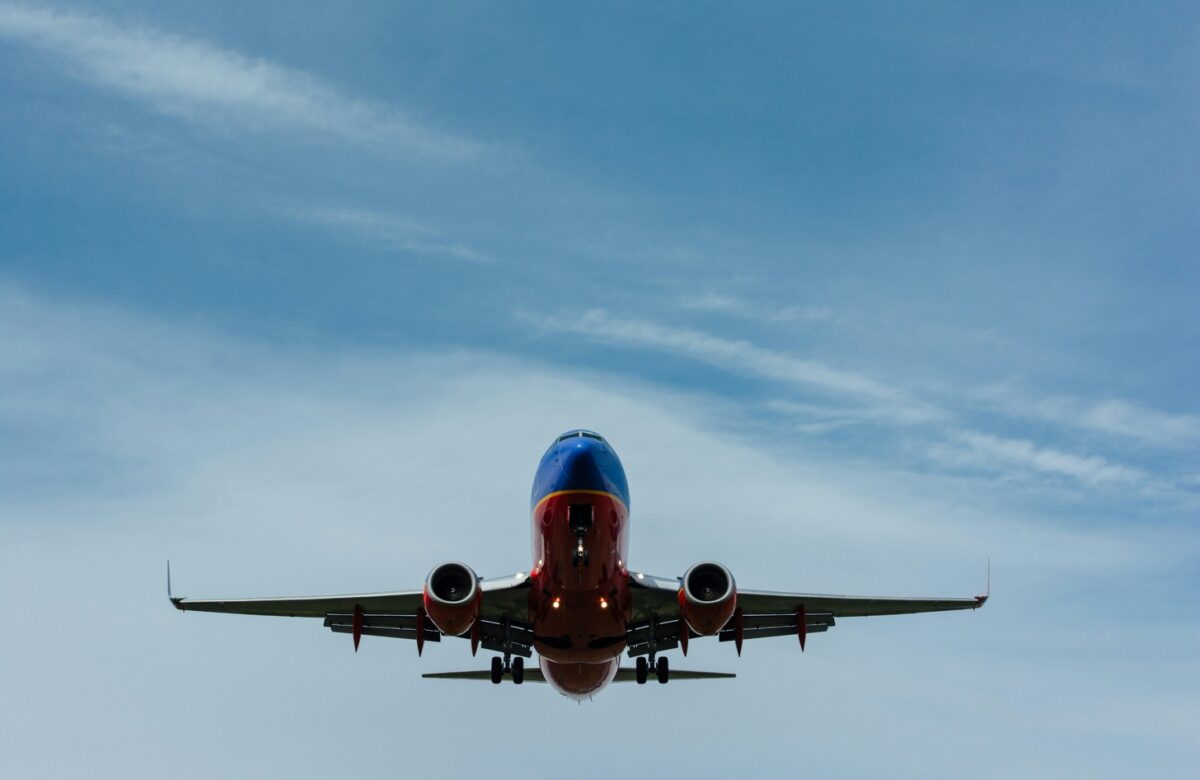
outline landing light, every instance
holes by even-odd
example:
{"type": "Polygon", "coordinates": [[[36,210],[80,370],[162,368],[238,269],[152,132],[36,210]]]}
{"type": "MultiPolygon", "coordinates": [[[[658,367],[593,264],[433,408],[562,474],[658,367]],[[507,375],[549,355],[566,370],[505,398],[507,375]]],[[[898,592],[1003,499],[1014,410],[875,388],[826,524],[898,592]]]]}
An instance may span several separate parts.
{"type": "Polygon", "coordinates": [[[557,597],[555,597],[551,605],[554,609],[559,609],[560,607],[560,599],[557,597]]]}
{"type": "Polygon", "coordinates": [[[605,597],[600,597],[599,604],[601,609],[607,609],[609,605],[605,597]]]}

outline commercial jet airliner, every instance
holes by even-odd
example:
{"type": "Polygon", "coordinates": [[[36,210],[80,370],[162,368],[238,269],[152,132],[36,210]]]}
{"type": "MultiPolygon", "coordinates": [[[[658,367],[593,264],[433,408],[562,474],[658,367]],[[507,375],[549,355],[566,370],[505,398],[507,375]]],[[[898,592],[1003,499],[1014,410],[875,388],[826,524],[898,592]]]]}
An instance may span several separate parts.
{"type": "Polygon", "coordinates": [[[665,652],[678,648],[686,657],[690,641],[704,636],[734,643],[739,657],[745,640],[794,635],[803,651],[808,634],[828,631],[838,618],[979,608],[988,596],[950,599],[871,597],[740,590],[728,568],[716,562],[698,562],[678,578],[663,578],[628,570],[630,496],[624,470],[613,448],[600,434],[587,430],[574,430],[560,435],[541,458],[532,489],[532,568],[511,576],[483,580],[463,562],[445,562],[433,568],[421,589],[352,595],[219,600],[197,600],[172,596],[168,564],[168,595],[177,610],[320,618],[333,632],[351,634],[356,652],[363,635],[414,640],[419,655],[427,642],[440,642],[444,636],[469,638],[473,656],[480,647],[494,654],[489,670],[425,674],[432,678],[548,683],[570,699],[589,699],[612,681],[645,683],[651,674],[659,681],[732,677],[726,673],[671,670],[665,652]],[[537,652],[539,669],[525,669],[524,660],[537,652]],[[636,661],[631,669],[619,666],[623,652],[636,661]]]}

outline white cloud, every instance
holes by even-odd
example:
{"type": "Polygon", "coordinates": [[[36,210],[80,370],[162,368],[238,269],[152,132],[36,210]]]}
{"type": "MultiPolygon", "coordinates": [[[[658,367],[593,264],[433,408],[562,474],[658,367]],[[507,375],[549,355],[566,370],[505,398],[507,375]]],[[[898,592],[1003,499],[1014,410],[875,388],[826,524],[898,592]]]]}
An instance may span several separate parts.
{"type": "MultiPolygon", "coordinates": [[[[792,418],[791,429],[803,434],[820,435],[853,425],[898,426],[905,428],[903,443],[909,451],[922,451],[936,462],[958,468],[969,466],[1057,490],[1067,497],[1079,498],[1076,486],[1049,482],[1045,477],[1065,478],[1084,487],[1126,488],[1147,497],[1168,498],[1193,507],[1198,499],[1189,483],[1097,455],[1082,455],[1029,440],[1001,437],[961,427],[970,412],[969,404],[960,409],[953,404],[966,399],[944,394],[940,406],[877,379],[765,348],[746,340],[729,339],[692,329],[677,328],[634,318],[621,318],[601,309],[591,309],[574,316],[543,316],[521,313],[517,316],[555,333],[577,333],[600,342],[679,355],[717,367],[732,374],[775,380],[824,395],[828,403],[815,403],[810,400],[773,399],[761,408],[792,418]]],[[[1181,436],[1187,427],[1178,420],[1110,402],[1089,407],[1091,424],[1113,427],[1143,418],[1181,436]]]]}
{"type": "Polygon", "coordinates": [[[1100,433],[1132,438],[1155,444],[1182,445],[1200,441],[1200,416],[1185,414],[1169,414],[1118,399],[1108,399],[1096,402],[1086,402],[1079,399],[1056,397],[1039,402],[1036,409],[1045,419],[1100,433]]]}
{"type": "Polygon", "coordinates": [[[824,306],[781,305],[757,301],[752,301],[738,296],[710,291],[702,294],[681,296],[678,300],[679,306],[689,310],[729,314],[749,319],[780,323],[789,322],[821,322],[830,320],[833,316],[831,308],[824,306]]]}
{"type": "Polygon", "coordinates": [[[953,461],[960,464],[997,471],[1008,471],[1014,467],[1047,475],[1070,478],[1089,486],[1130,487],[1149,487],[1153,481],[1149,474],[1140,469],[1112,462],[1100,456],[1082,456],[1050,448],[1041,447],[1028,440],[1006,438],[970,431],[960,431],[952,438],[966,448],[954,450],[939,446],[935,451],[940,459],[953,461]]]}
{"type": "Polygon", "coordinates": [[[1044,420],[1060,427],[1137,441],[1142,444],[1164,447],[1180,447],[1200,443],[1200,416],[1185,413],[1177,414],[1163,412],[1122,399],[1110,398],[1097,401],[1064,395],[1037,398],[1027,391],[1005,384],[998,384],[979,391],[978,397],[1001,412],[1010,416],[1044,420]]]}
{"type": "Polygon", "coordinates": [[[602,342],[672,353],[700,361],[732,373],[783,381],[824,393],[870,400],[889,410],[891,421],[897,423],[925,422],[943,416],[941,411],[929,405],[918,403],[901,390],[856,373],[836,369],[818,361],[808,360],[758,346],[748,341],[728,339],[695,330],[669,327],[649,321],[613,316],[603,309],[592,309],[581,314],[567,317],[541,317],[521,315],[526,319],[555,330],[581,334],[602,342]]]}
{"type": "Polygon", "coordinates": [[[77,78],[145,103],[155,110],[201,124],[220,128],[281,133],[313,133],[337,138],[348,143],[363,144],[450,161],[476,158],[484,149],[477,141],[431,127],[394,108],[351,96],[309,74],[262,59],[253,58],[201,41],[149,28],[118,23],[94,16],[8,3],[0,4],[0,36],[40,49],[60,58],[77,78]]]}
{"type": "Polygon", "coordinates": [[[493,258],[463,244],[444,240],[439,232],[414,220],[369,210],[337,208],[312,208],[280,208],[279,213],[291,219],[344,232],[385,248],[423,254],[444,256],[476,263],[493,263],[493,258]]]}

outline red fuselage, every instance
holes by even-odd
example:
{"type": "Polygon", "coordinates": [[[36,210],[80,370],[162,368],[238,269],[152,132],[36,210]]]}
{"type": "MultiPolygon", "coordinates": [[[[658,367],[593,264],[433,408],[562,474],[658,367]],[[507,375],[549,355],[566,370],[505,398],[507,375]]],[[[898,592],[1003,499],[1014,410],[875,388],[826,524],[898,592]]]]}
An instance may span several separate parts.
{"type": "Polygon", "coordinates": [[[533,566],[529,608],[535,648],[546,680],[565,695],[585,699],[601,690],[616,675],[625,645],[625,633],[631,610],[626,560],[628,549],[628,494],[622,467],[606,441],[589,432],[573,432],[560,437],[544,457],[535,480],[532,515],[533,566]]]}

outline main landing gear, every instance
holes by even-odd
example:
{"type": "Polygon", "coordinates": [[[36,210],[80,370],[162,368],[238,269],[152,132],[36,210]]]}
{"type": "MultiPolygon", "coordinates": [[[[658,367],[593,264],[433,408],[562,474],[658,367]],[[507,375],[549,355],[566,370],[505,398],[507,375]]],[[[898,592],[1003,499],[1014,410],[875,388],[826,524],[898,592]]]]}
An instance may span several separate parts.
{"type": "Polygon", "coordinates": [[[521,685],[524,680],[524,658],[520,656],[513,658],[511,654],[512,644],[510,622],[506,619],[503,623],[504,636],[503,647],[503,658],[494,655],[491,660],[490,679],[493,684],[499,684],[506,673],[510,675],[514,684],[521,685]]]}
{"type": "Polygon", "coordinates": [[[500,684],[506,673],[510,676],[514,684],[521,685],[524,680],[524,659],[519,656],[511,659],[507,658],[503,660],[498,656],[493,656],[491,660],[491,683],[500,684]]]}
{"type": "Polygon", "coordinates": [[[669,680],[669,665],[667,657],[658,657],[656,661],[652,662],[644,656],[640,656],[636,659],[635,672],[635,677],[637,684],[641,685],[647,682],[650,667],[653,666],[655,671],[656,677],[660,684],[666,684],[669,680]]]}
{"type": "Polygon", "coordinates": [[[637,684],[642,685],[646,683],[650,668],[653,667],[659,684],[666,684],[669,680],[669,663],[666,657],[656,657],[657,646],[658,623],[656,618],[652,617],[649,625],[648,656],[640,656],[636,658],[635,677],[637,684]]]}

